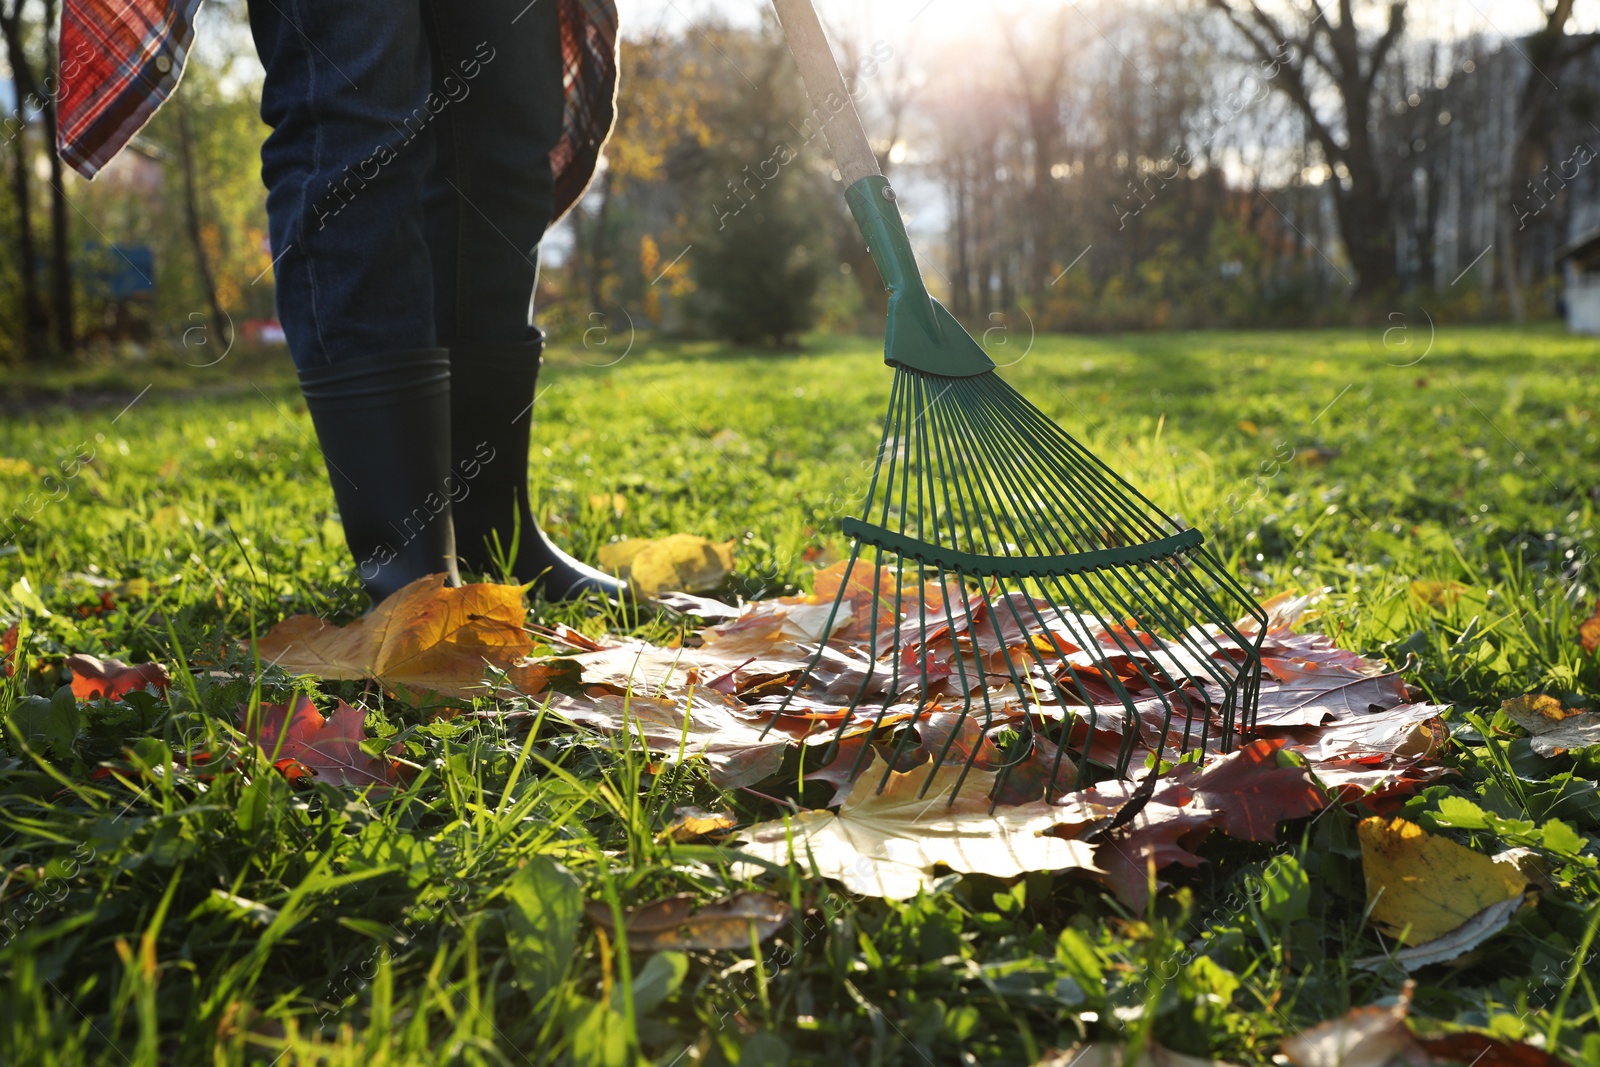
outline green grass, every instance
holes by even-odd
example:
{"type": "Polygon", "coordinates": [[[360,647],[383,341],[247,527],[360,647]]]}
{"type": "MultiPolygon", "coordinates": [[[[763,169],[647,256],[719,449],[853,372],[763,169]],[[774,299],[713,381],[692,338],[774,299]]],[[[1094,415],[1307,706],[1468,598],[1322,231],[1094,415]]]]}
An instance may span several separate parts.
{"type": "MultiPolygon", "coordinates": [[[[710,899],[730,891],[716,850],[656,841],[674,805],[729,806],[744,821],[774,816],[774,806],[745,792],[721,797],[698,772],[655,775],[641,752],[518,722],[439,720],[349,683],[323,685],[325,694],[365,699],[371,728],[422,769],[408,789],[380,799],[323,786],[297,791],[272,772],[200,774],[172,755],[227,747],[241,702],[286,699],[296,684],[276,671],[259,678],[231,643],[298,611],[349,619],[360,610],[308,419],[282,370],[266,367],[232,393],[148,394],[133,405],[14,414],[0,428],[0,517],[26,520],[0,552],[0,621],[20,620],[29,671],[7,680],[0,709],[55,691],[69,652],[158,660],[176,668],[172,696],[85,705],[75,736],[28,751],[8,729],[0,754],[0,1064],[393,1063],[932,1064],[1026,1063],[1085,1038],[1162,1045],[1241,1063],[1269,1063],[1286,1033],[1398,992],[1399,976],[1352,970],[1351,960],[1381,949],[1365,923],[1355,808],[1287,827],[1281,847],[1211,841],[1199,870],[1177,869],[1149,915],[1131,916],[1082,878],[946,878],[937,892],[903,905],[860,899],[792,874],[761,883],[797,906],[794,926],[751,953],[633,954],[584,921],[575,946],[550,945],[525,920],[527,899],[556,906],[560,861],[586,899],[621,908],[684,891],[710,899]],[[131,580],[109,613],[86,613],[107,583],[131,580]],[[555,968],[547,991],[530,981],[530,958],[555,968]],[[1295,868],[1309,877],[1309,898],[1282,890],[1295,868]]],[[[1203,530],[1260,595],[1331,586],[1320,624],[1346,646],[1411,664],[1406,678],[1434,701],[1453,704],[1452,776],[1406,805],[1406,814],[1483,851],[1527,844],[1548,861],[1553,886],[1481,950],[1420,973],[1415,1015],[1427,1025],[1482,1027],[1600,1067],[1595,849],[1559,832],[1600,835],[1597,757],[1540,759],[1493,718],[1503,698],[1535,690],[1592,701],[1600,671],[1575,634],[1596,599],[1600,457],[1600,344],[1550,331],[1446,330],[1413,366],[1425,339],[1378,331],[1043,337],[1005,375],[1162,505],[1203,530]],[[1462,795],[1489,812],[1478,829],[1448,828],[1439,802],[1462,795]],[[1412,582],[1459,582],[1459,591],[1430,598],[1412,582]]],[[[788,356],[651,345],[604,369],[576,349],[551,358],[533,449],[542,509],[552,534],[586,556],[612,537],[686,531],[740,542],[737,593],[768,596],[805,586],[811,559],[838,549],[837,522],[862,496],[890,380],[870,342],[827,340],[788,356]]],[[[576,607],[542,612],[597,633],[608,621],[576,607]]],[[[200,384],[226,384],[226,362],[200,384]]]]}

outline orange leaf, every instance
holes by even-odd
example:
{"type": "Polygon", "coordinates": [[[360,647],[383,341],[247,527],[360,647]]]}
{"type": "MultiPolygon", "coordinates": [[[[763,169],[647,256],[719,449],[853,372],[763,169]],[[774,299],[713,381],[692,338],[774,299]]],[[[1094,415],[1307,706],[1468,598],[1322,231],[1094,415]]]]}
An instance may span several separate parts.
{"type": "Polygon", "coordinates": [[[18,623],[13,623],[0,637],[0,659],[4,664],[4,673],[8,678],[16,673],[15,652],[17,647],[19,634],[18,623]]]}
{"type": "Polygon", "coordinates": [[[115,700],[130,692],[152,687],[163,693],[171,682],[164,668],[155,663],[131,665],[115,659],[104,659],[82,654],[68,656],[65,663],[73,675],[71,686],[74,696],[80,700],[90,700],[102,697],[115,700]]]}
{"type": "MultiPolygon", "coordinates": [[[[325,718],[304,695],[296,697],[292,710],[288,704],[261,704],[255,723],[244,723],[248,735],[291,781],[298,781],[311,774],[334,783],[350,786],[391,785],[398,781],[396,766],[388,760],[369,755],[359,747],[365,735],[363,711],[340,701],[332,715],[325,718]]],[[[247,708],[241,708],[241,718],[248,716],[247,708]]]]}
{"type": "Polygon", "coordinates": [[[312,615],[294,616],[278,624],[258,642],[261,657],[290,671],[332,680],[373,680],[392,691],[405,687],[462,699],[487,694],[482,681],[488,665],[508,670],[531,651],[534,643],[524,629],[526,614],[520,587],[492,584],[475,584],[447,589],[442,574],[416,580],[384,600],[367,615],[341,628],[312,615]]]}
{"type": "Polygon", "coordinates": [[[1597,601],[1593,613],[1579,626],[1579,634],[1581,645],[1586,653],[1593,654],[1600,649],[1600,601],[1597,601]]]}

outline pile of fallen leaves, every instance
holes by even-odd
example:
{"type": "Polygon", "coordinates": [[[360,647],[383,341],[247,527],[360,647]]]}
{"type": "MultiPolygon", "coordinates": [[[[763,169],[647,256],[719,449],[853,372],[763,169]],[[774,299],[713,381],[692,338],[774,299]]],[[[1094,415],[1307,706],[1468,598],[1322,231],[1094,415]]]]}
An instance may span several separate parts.
{"type": "MultiPolygon", "coordinates": [[[[901,601],[899,618],[886,607],[881,575],[852,576],[842,563],[818,572],[813,593],[737,606],[682,595],[666,603],[716,622],[672,648],[626,639],[595,641],[565,629],[537,633],[561,653],[533,658],[534,636],[515,588],[487,585],[448,589],[440,577],[419,581],[345,628],[303,615],[282,622],[259,643],[260,656],[293,673],[372,681],[393,692],[459,701],[477,696],[476,715],[533,714],[506,710],[498,698],[535,695],[538,712],[604,733],[629,733],[667,761],[703,760],[714,783],[725,788],[755,785],[780,773],[794,752],[804,779],[826,781],[835,791],[829,806],[740,830],[743,851],[757,859],[801,862],[859,892],[904,899],[931,883],[935,867],[1002,875],[1074,868],[1103,881],[1127,904],[1141,908],[1159,868],[1200,862],[1193,849],[1212,830],[1247,841],[1273,841],[1279,822],[1318,812],[1333,800],[1361,796],[1380,809],[1444,772],[1431,758],[1447,735],[1438,706],[1410,701],[1398,672],[1296,629],[1311,606],[1311,597],[1281,597],[1269,603],[1260,709],[1253,742],[1205,761],[1183,760],[1136,800],[1135,783],[1107,776],[1130,746],[1132,775],[1157,759],[1178,760],[1186,727],[1193,737],[1217,705],[1196,692],[1150,692],[1149,678],[1202,674],[1157,661],[1175,656],[1149,642],[1101,632],[1095,658],[1043,625],[1036,631],[981,613],[930,633],[912,653],[947,680],[958,654],[1030,665],[1073,662],[1080,675],[1111,669],[1138,699],[1133,715],[1113,698],[1095,708],[994,698],[982,721],[970,711],[900,702],[871,679],[892,673],[877,662],[913,613],[937,607],[932,590],[901,601]],[[1084,752],[1106,781],[1079,789],[1074,774],[1084,752]],[[1164,714],[1173,701],[1190,710],[1190,725],[1164,714]],[[792,692],[809,666],[812,685],[803,696],[792,692]],[[1149,664],[1129,663],[1130,647],[1149,657],[1149,664]],[[865,635],[888,633],[876,649],[865,635]]],[[[347,772],[314,753],[328,729],[312,709],[268,708],[260,740],[297,765],[359,784],[373,781],[375,764],[359,761],[347,772]]],[[[352,720],[342,707],[332,718],[348,763],[352,720]]],[[[1233,646],[1212,632],[1219,657],[1233,646]]]]}

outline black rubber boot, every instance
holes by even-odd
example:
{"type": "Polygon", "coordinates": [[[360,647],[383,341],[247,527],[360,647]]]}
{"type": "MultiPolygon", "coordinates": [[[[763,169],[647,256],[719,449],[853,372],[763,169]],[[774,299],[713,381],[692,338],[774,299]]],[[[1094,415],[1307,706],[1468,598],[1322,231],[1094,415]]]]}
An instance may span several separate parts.
{"type": "Polygon", "coordinates": [[[461,480],[450,475],[450,365],[448,351],[436,348],[382,353],[300,372],[300,382],[325,460],[347,540],[360,579],[375,604],[412,581],[431,574],[446,573],[450,585],[458,585],[450,498],[463,492],[461,480]]]}
{"type": "Polygon", "coordinates": [[[533,330],[533,339],[522,343],[490,345],[456,345],[451,348],[452,457],[458,471],[479,465],[464,497],[455,504],[454,521],[461,563],[472,571],[487,572],[494,568],[490,546],[498,542],[501,551],[509,551],[515,537],[518,541],[510,572],[520,581],[533,581],[546,600],[563,601],[593,592],[621,601],[630,596],[626,583],[577,561],[547,540],[530,511],[527,483],[531,422],[543,344],[543,334],[533,330]]]}

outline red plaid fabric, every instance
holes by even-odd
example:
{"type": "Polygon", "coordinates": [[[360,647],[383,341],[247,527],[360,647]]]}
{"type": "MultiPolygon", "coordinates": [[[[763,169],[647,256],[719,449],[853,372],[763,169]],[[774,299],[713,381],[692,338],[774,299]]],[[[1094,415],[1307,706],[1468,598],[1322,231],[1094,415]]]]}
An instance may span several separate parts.
{"type": "MultiPolygon", "coordinates": [[[[177,86],[193,40],[195,15],[201,0],[64,0],[60,35],[58,151],[64,161],[90,179],[137,133],[177,86]]],[[[556,217],[564,215],[589,184],[615,117],[617,14],[614,0],[558,0],[564,65],[565,109],[563,136],[551,155],[555,176],[556,217]]]]}
{"type": "Polygon", "coordinates": [[[193,38],[193,19],[201,0],[67,0],[63,7],[59,42],[58,151],[64,161],[87,178],[92,178],[146,122],[177,85],[193,38]]]}

